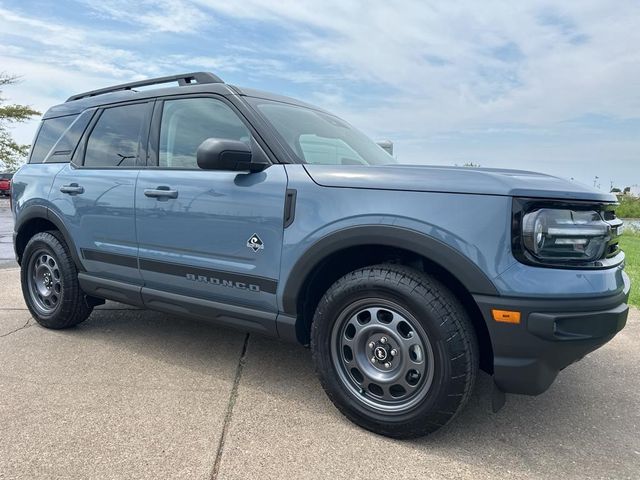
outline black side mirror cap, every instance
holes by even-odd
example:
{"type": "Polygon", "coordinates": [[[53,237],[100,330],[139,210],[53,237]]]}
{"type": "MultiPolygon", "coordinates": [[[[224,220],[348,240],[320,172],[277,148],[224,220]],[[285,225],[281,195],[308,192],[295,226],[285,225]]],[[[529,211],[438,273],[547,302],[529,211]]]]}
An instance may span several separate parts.
{"type": "Polygon", "coordinates": [[[263,170],[270,165],[267,163],[252,161],[252,150],[246,143],[234,140],[214,138],[209,138],[202,142],[198,148],[196,156],[199,168],[207,170],[241,171],[258,172],[263,170]]]}

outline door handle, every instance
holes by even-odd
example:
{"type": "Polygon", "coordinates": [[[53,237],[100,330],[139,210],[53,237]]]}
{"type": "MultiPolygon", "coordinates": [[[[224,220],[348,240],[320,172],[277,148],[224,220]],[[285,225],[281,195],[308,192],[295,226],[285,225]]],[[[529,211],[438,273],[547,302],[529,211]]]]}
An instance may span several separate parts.
{"type": "Polygon", "coordinates": [[[71,195],[75,195],[84,193],[84,187],[81,186],[76,183],[72,183],[68,185],[64,185],[60,187],[60,192],[65,193],[71,195]]]}
{"type": "Polygon", "coordinates": [[[151,198],[163,199],[167,199],[169,198],[174,199],[178,197],[178,190],[171,190],[170,187],[164,186],[160,186],[155,189],[144,189],[144,195],[151,198]]]}

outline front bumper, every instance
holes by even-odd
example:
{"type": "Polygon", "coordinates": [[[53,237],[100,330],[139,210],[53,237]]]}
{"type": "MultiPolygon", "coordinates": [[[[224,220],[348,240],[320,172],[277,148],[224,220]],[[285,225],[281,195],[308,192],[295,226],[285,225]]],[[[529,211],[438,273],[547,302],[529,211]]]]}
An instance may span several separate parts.
{"type": "Polygon", "coordinates": [[[540,394],[549,388],[559,371],[600,347],[610,340],[625,326],[628,313],[629,279],[625,276],[624,290],[616,295],[604,297],[555,300],[532,298],[527,299],[519,298],[480,296],[474,297],[484,317],[490,333],[494,357],[494,379],[498,387],[505,392],[534,395],[540,394]],[[493,320],[492,309],[521,311],[521,324],[500,323],[493,320]]]}

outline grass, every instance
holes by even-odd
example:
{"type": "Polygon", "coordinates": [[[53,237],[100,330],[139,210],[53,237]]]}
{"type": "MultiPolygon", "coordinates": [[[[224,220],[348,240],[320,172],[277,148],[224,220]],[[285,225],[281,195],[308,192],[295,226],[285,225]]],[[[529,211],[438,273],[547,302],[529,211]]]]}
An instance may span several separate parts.
{"type": "Polygon", "coordinates": [[[620,204],[616,209],[616,215],[620,218],[640,218],[640,197],[633,197],[622,195],[618,196],[618,200],[620,204]]]}
{"type": "Polygon", "coordinates": [[[620,245],[626,256],[626,263],[625,270],[631,279],[631,288],[630,301],[629,303],[637,307],[640,307],[640,233],[625,232],[620,241],[620,245]]]}

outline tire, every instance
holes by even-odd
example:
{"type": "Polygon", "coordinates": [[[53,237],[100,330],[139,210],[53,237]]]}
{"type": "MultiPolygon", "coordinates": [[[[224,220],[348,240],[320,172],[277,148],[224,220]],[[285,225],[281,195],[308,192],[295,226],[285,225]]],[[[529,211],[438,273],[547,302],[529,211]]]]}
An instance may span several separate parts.
{"type": "Polygon", "coordinates": [[[325,391],[338,410],[356,424],[370,431],[393,438],[415,438],[431,433],[450,422],[467,403],[474,385],[478,368],[478,345],[474,328],[463,306],[444,285],[431,276],[401,265],[384,264],[360,269],[346,275],[333,284],[320,300],[313,319],[311,335],[312,356],[317,374],[325,391]]]}
{"type": "Polygon", "coordinates": [[[93,308],[88,305],[84,294],[80,288],[77,276],[77,269],[66,244],[57,231],[37,233],[31,238],[25,248],[21,264],[21,280],[23,295],[28,308],[35,320],[42,326],[52,329],[62,329],[74,326],[85,320],[90,314],[93,308]]]}

